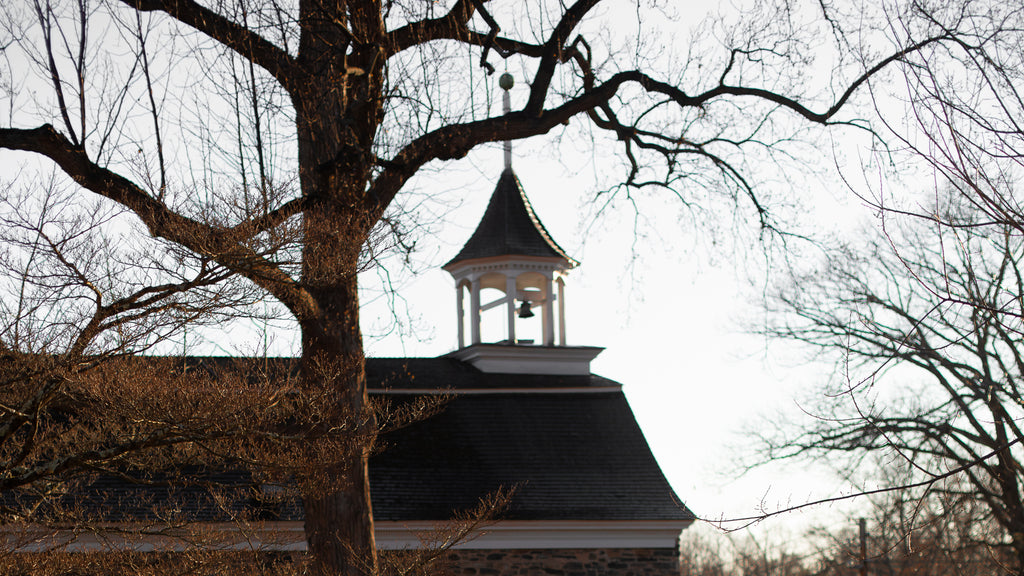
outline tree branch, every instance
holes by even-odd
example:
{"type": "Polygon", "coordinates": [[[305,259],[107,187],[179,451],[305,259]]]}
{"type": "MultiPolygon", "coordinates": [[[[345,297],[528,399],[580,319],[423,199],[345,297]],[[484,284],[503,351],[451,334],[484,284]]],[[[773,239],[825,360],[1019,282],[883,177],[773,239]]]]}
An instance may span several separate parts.
{"type": "Polygon", "coordinates": [[[438,18],[426,19],[411,23],[387,33],[387,47],[386,56],[389,57],[409,48],[437,40],[446,39],[466,41],[471,33],[467,26],[475,11],[474,1],[470,0],[458,0],[446,14],[438,18]]]}
{"type": "Polygon", "coordinates": [[[293,58],[287,53],[255,32],[191,0],[118,0],[126,5],[141,11],[162,11],[177,20],[205,34],[266,70],[290,92],[301,84],[303,76],[293,58]]]}
{"type": "Polygon", "coordinates": [[[544,104],[556,67],[562,60],[565,45],[571,33],[587,13],[597,4],[599,0],[578,0],[573,6],[566,10],[558,24],[552,32],[544,47],[544,51],[538,68],[531,85],[530,96],[524,110],[527,114],[538,115],[543,111],[544,104]]]}
{"type": "Polygon", "coordinates": [[[146,225],[151,235],[175,242],[198,254],[206,256],[249,279],[276,297],[299,318],[309,317],[314,313],[315,305],[309,296],[279,267],[240,243],[252,234],[297,212],[301,202],[293,202],[270,214],[234,229],[218,229],[178,214],[125,178],[92,162],[84,151],[76,147],[49,124],[34,129],[0,128],[0,147],[38,153],[49,158],[81,186],[129,209],[146,225]]]}

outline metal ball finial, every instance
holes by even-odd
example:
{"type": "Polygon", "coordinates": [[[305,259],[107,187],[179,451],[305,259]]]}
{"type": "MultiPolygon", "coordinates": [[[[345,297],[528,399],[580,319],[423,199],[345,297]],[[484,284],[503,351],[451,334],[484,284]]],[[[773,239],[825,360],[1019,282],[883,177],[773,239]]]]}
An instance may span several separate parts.
{"type": "Polygon", "coordinates": [[[500,76],[499,81],[499,85],[503,90],[508,91],[514,86],[514,77],[510,73],[506,72],[500,76]]]}

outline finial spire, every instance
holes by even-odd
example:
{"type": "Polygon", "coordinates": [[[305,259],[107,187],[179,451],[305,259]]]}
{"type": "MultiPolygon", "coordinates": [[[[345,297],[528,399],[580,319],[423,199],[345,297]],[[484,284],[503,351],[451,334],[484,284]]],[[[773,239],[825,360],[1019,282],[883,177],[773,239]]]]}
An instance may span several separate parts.
{"type": "MultiPolygon", "coordinates": [[[[506,116],[511,112],[510,98],[510,91],[514,84],[514,79],[512,75],[506,72],[499,77],[499,86],[504,90],[503,99],[503,111],[506,116]]],[[[506,139],[504,143],[504,170],[511,170],[512,154],[512,144],[510,139],[506,139]]]]}

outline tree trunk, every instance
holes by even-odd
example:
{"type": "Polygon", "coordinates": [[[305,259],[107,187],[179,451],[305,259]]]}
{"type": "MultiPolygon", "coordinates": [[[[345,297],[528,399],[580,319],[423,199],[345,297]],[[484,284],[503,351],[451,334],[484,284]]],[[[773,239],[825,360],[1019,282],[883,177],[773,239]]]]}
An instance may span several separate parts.
{"type": "Polygon", "coordinates": [[[366,390],[365,365],[360,327],[357,275],[361,248],[371,229],[363,196],[370,175],[364,152],[352,144],[351,136],[338,129],[326,106],[307,111],[299,107],[299,133],[300,181],[308,206],[303,214],[304,238],[302,258],[302,284],[314,302],[315,317],[298,318],[302,334],[302,379],[307,391],[323,394],[325,414],[324,426],[344,426],[353,433],[353,442],[334,453],[320,456],[333,461],[303,494],[306,538],[315,574],[352,576],[374,574],[377,568],[367,460],[376,429],[366,390]]]}
{"type": "Polygon", "coordinates": [[[309,254],[305,268],[320,267],[339,272],[322,277],[311,273],[313,292],[322,314],[320,319],[301,322],[303,342],[302,379],[307,390],[318,394],[325,401],[323,426],[343,426],[356,432],[351,444],[341,448],[337,454],[319,454],[332,462],[315,472],[313,480],[304,487],[305,535],[315,574],[357,576],[376,573],[376,554],[368,472],[368,456],[375,432],[375,425],[366,390],[365,367],[358,317],[356,262],[348,258],[341,262],[329,257],[330,250],[320,249],[318,254],[309,254]]]}
{"type": "Polygon", "coordinates": [[[345,137],[333,131],[333,123],[322,117],[300,123],[301,186],[310,206],[304,211],[304,240],[302,258],[302,283],[315,304],[316,316],[298,319],[302,334],[302,380],[307,392],[322,394],[324,426],[344,426],[354,438],[335,453],[318,455],[331,462],[303,494],[306,538],[315,574],[357,576],[376,573],[376,555],[368,473],[368,454],[375,435],[375,424],[367,395],[363,346],[359,324],[358,273],[360,251],[369,231],[362,196],[369,175],[365,163],[347,156],[345,137]]]}
{"type": "Polygon", "coordinates": [[[315,574],[354,576],[375,573],[377,568],[367,460],[376,429],[366,390],[365,367],[360,329],[357,277],[360,252],[374,221],[371,212],[379,207],[365,197],[371,173],[375,136],[382,114],[384,22],[377,2],[350,3],[346,0],[300,0],[301,34],[298,59],[306,77],[290,89],[296,115],[300,186],[306,203],[303,214],[302,284],[314,302],[315,317],[298,318],[302,334],[302,378],[307,390],[322,391],[337,411],[329,410],[324,426],[355,424],[355,441],[337,454],[322,455],[335,463],[303,494],[306,538],[315,574]]]}

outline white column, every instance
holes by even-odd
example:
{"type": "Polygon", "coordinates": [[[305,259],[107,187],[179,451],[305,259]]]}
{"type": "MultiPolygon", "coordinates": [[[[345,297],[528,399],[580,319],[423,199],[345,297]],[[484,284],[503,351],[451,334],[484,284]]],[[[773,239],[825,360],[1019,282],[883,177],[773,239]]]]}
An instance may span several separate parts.
{"type": "Polygon", "coordinates": [[[558,293],[558,304],[559,326],[559,345],[563,346],[567,346],[566,335],[565,311],[564,282],[562,278],[557,279],[558,293]]]}
{"type": "Polygon", "coordinates": [[[457,349],[461,349],[465,347],[464,311],[464,295],[462,289],[463,285],[461,281],[456,282],[457,294],[457,349]]]}
{"type": "Polygon", "coordinates": [[[470,292],[471,320],[471,334],[472,344],[478,344],[481,342],[480,329],[480,278],[473,278],[471,284],[470,292]]]}
{"type": "Polygon", "coordinates": [[[554,335],[554,299],[552,279],[550,272],[545,274],[544,288],[543,290],[544,300],[542,312],[543,344],[546,346],[553,346],[555,342],[554,335]]]}
{"type": "Polygon", "coordinates": [[[516,294],[516,278],[510,270],[506,278],[507,315],[508,335],[508,343],[513,345],[516,344],[515,324],[516,316],[515,298],[516,294]]]}

